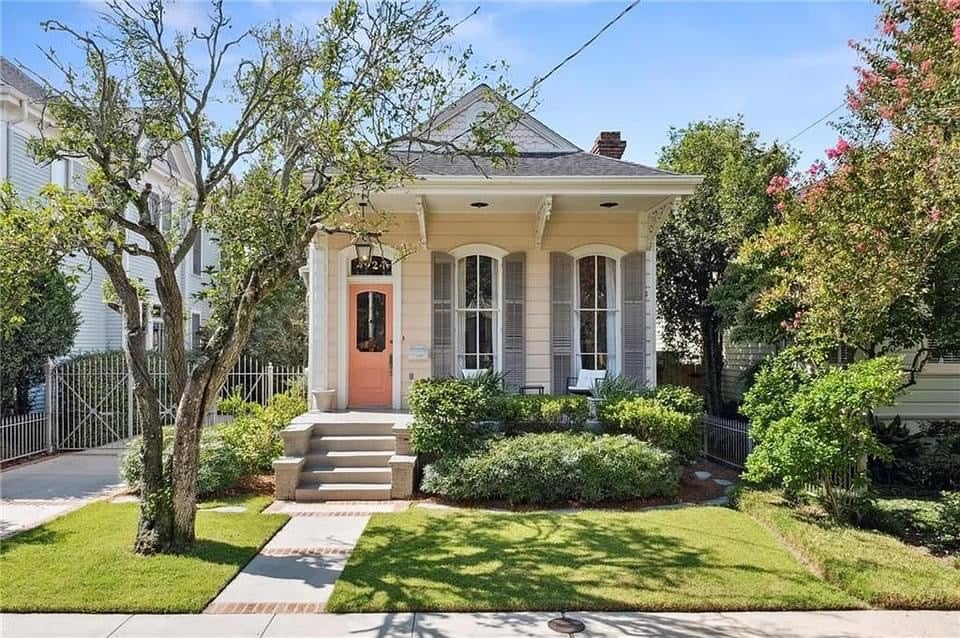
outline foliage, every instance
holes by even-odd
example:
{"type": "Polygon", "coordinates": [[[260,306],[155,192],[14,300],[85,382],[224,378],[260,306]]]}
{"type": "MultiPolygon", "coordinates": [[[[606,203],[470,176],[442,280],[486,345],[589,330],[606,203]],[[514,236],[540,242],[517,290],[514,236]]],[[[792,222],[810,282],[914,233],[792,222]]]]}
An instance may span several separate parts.
{"type": "Polygon", "coordinates": [[[657,385],[652,397],[656,402],[665,407],[691,417],[700,418],[704,410],[704,399],[691,389],[685,386],[665,385],[657,385]]]}
{"type": "Polygon", "coordinates": [[[476,444],[480,431],[474,424],[485,419],[489,414],[493,397],[491,384],[471,380],[446,378],[442,379],[424,378],[415,381],[411,386],[408,398],[409,407],[414,418],[410,430],[412,447],[417,452],[438,455],[461,453],[476,444]]]}
{"type": "Polygon", "coordinates": [[[878,484],[911,486],[925,490],[960,489],[960,422],[954,421],[921,422],[912,427],[902,423],[899,417],[887,421],[875,420],[873,428],[877,435],[879,442],[890,449],[890,458],[872,460],[870,468],[873,481],[878,484]]]}
{"type": "Polygon", "coordinates": [[[594,397],[606,403],[611,403],[622,399],[644,394],[648,392],[647,387],[634,377],[623,375],[608,374],[597,380],[591,391],[594,397]]]}
{"type": "Polygon", "coordinates": [[[501,424],[505,433],[547,431],[572,430],[582,429],[589,415],[589,407],[586,397],[579,395],[504,395],[492,399],[490,417],[501,424]]]}
{"type": "Polygon", "coordinates": [[[202,503],[197,522],[198,543],[192,549],[172,555],[142,557],[133,553],[131,539],[137,529],[138,504],[98,501],[35,528],[4,539],[0,562],[0,612],[161,613],[200,613],[226,584],[257,554],[257,550],[290,518],[284,514],[260,512],[271,500],[270,496],[246,496],[228,499],[227,504],[243,507],[247,510],[239,513],[206,512],[202,503]]]}
{"type": "Polygon", "coordinates": [[[947,564],[889,536],[837,524],[817,512],[792,508],[777,494],[749,491],[740,491],[736,501],[736,507],[776,533],[828,582],[875,607],[899,609],[960,609],[960,572],[947,564]]]}
{"type": "Polygon", "coordinates": [[[846,497],[859,491],[869,482],[865,462],[868,457],[883,455],[887,452],[877,440],[870,426],[869,415],[878,407],[892,404],[901,386],[900,360],[894,356],[857,362],[845,368],[828,367],[807,382],[802,371],[791,374],[792,351],[777,357],[757,375],[756,393],[752,390],[743,412],[760,425],[750,433],[756,445],[747,460],[746,480],[764,484],[778,483],[790,494],[799,494],[808,484],[821,488],[824,507],[834,516],[843,517],[846,497]],[[773,387],[797,388],[793,394],[786,393],[775,397],[776,407],[768,403],[773,387]]]}
{"type": "Polygon", "coordinates": [[[272,462],[282,456],[283,446],[279,432],[290,423],[292,419],[306,411],[306,402],[303,396],[302,388],[294,388],[286,392],[274,395],[266,407],[248,402],[244,405],[237,401],[235,395],[221,401],[220,406],[228,402],[226,407],[234,411],[235,421],[220,427],[224,441],[235,451],[239,460],[242,474],[250,475],[272,472],[272,462]]]}
{"type": "Polygon", "coordinates": [[[938,554],[960,553],[960,492],[943,492],[939,499],[931,498],[910,498],[879,495],[874,500],[872,510],[864,522],[864,526],[896,536],[908,544],[921,545],[938,554]]]}
{"type": "Polygon", "coordinates": [[[54,267],[36,276],[30,284],[32,295],[18,310],[22,321],[10,326],[5,334],[0,335],[0,376],[3,380],[2,388],[3,394],[0,398],[0,415],[10,411],[21,413],[27,411],[29,403],[28,393],[31,388],[42,382],[47,361],[66,354],[72,346],[79,323],[79,316],[74,307],[76,296],[69,278],[54,267]]]}
{"type": "MultiPolygon", "coordinates": [[[[201,432],[197,489],[200,495],[210,495],[220,493],[234,486],[243,476],[244,469],[239,451],[229,442],[220,428],[206,428],[201,432]]],[[[120,475],[128,485],[140,487],[143,473],[142,458],[142,437],[135,437],[128,445],[120,463],[120,475]]],[[[168,467],[172,456],[173,428],[164,428],[164,465],[168,467]]]]}
{"type": "Polygon", "coordinates": [[[671,455],[629,436],[598,436],[557,432],[540,434],[529,434],[496,440],[472,454],[444,457],[425,469],[422,490],[457,500],[505,500],[511,503],[553,503],[567,501],[597,502],[672,495],[676,492],[678,477],[671,455]]]}
{"type": "Polygon", "coordinates": [[[748,130],[742,119],[697,121],[682,129],[670,129],[668,145],[661,150],[660,167],[682,173],[704,175],[704,180],[692,197],[686,199],[667,219],[657,239],[658,269],[658,312],[663,321],[664,336],[671,349],[698,353],[704,364],[706,376],[705,393],[708,412],[719,415],[721,409],[720,372],[722,365],[722,341],[721,322],[710,296],[711,290],[722,281],[728,264],[744,240],[765,226],[774,213],[773,203],[764,193],[771,178],[788,170],[794,161],[791,153],[775,145],[764,145],[756,132],[748,130]]]}
{"type": "MultiPolygon", "coordinates": [[[[232,24],[221,0],[214,0],[204,22],[180,33],[169,22],[165,0],[148,0],[144,3],[108,2],[96,30],[84,31],[54,19],[44,23],[46,32],[68,38],[80,55],[63,55],[43,46],[49,61],[63,76],[50,84],[38,138],[29,145],[38,163],[69,159],[86,168],[86,183],[72,190],[48,189],[41,202],[5,204],[3,247],[37,245],[43,254],[78,248],[104,268],[123,318],[125,347],[144,436],[143,487],[146,502],[136,544],[141,554],[170,551],[193,543],[199,431],[213,398],[247,343],[259,305],[296,275],[316,232],[381,233],[393,223],[389,212],[366,217],[354,203],[372,192],[398,187],[413,178],[415,155],[398,151],[413,148],[504,163],[516,150],[502,133],[518,119],[524,106],[511,103],[517,94],[494,77],[488,109],[457,138],[434,139],[435,127],[425,126],[452,102],[465,83],[499,74],[499,65],[474,66],[471,49],[458,47],[452,36],[456,25],[432,2],[389,1],[366,6],[353,0],[339,0],[314,28],[300,29],[273,23],[228,36],[232,24]],[[128,256],[151,264],[165,327],[164,350],[177,425],[170,472],[163,472],[160,401],[145,362],[148,325],[128,256]],[[217,238],[219,261],[200,294],[212,308],[198,365],[188,367],[183,294],[177,274],[200,232],[217,238]],[[179,149],[195,162],[187,189],[179,193],[176,181],[155,180],[150,171],[169,167],[168,156],[179,149]],[[172,201],[171,224],[157,223],[162,198],[172,201]],[[61,230],[71,243],[65,248],[50,239],[61,230]],[[225,101],[233,105],[226,115],[217,105],[225,101]],[[75,58],[85,61],[77,67],[62,61],[75,58]]],[[[2,278],[30,272],[34,251],[3,252],[2,278]]],[[[18,299],[25,288],[19,280],[10,284],[18,299]]]]}
{"type": "Polygon", "coordinates": [[[263,302],[257,306],[251,332],[244,351],[248,355],[258,360],[291,367],[301,367],[306,365],[308,336],[306,314],[306,287],[298,273],[265,296],[263,302]]]}
{"type": "MultiPolygon", "coordinates": [[[[802,175],[776,177],[767,189],[781,213],[762,233],[744,245],[736,259],[743,285],[727,299],[737,318],[771,341],[788,336],[800,342],[844,344],[871,357],[935,342],[945,347],[960,346],[960,136],[955,135],[960,123],[960,41],[956,38],[960,9],[956,2],[881,1],[880,31],[872,38],[852,45],[861,57],[858,85],[848,91],[849,113],[840,130],[844,136],[827,153],[828,162],[817,161],[802,175]]],[[[914,373],[924,364],[922,355],[913,365],[914,373]]]]}
{"type": "MultiPolygon", "coordinates": [[[[769,533],[747,516],[727,508],[697,507],[643,511],[588,510],[573,512],[496,512],[462,509],[446,512],[414,507],[400,513],[376,514],[368,522],[325,607],[332,613],[411,611],[597,610],[702,611],[813,609],[843,609],[865,607],[863,603],[817,578],[769,533]]],[[[700,627],[682,633],[704,633],[700,627]]]]}
{"type": "Polygon", "coordinates": [[[628,434],[659,448],[674,453],[683,461],[689,461],[700,456],[703,444],[700,416],[700,411],[693,415],[683,413],[665,406],[658,399],[637,398],[622,400],[606,407],[602,412],[605,428],[610,431],[628,434]]]}

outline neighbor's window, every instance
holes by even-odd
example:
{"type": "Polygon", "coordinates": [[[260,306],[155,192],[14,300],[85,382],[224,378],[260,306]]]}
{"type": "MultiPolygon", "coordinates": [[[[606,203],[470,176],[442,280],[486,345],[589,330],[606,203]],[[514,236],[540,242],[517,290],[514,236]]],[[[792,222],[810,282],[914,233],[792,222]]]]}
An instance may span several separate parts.
{"type": "Polygon", "coordinates": [[[458,359],[462,370],[495,369],[496,365],[496,340],[498,317],[498,263],[495,258],[484,255],[470,255],[459,260],[457,265],[458,287],[457,312],[458,328],[458,359]]]}
{"type": "Polygon", "coordinates": [[[577,341],[579,369],[604,370],[611,368],[611,361],[615,348],[615,285],[616,263],[612,258],[596,255],[591,255],[577,259],[577,283],[576,310],[578,337],[577,341]]]}
{"type": "Polygon", "coordinates": [[[192,271],[194,275],[198,275],[202,274],[203,268],[203,257],[202,253],[203,233],[202,229],[198,229],[194,239],[192,250],[192,271]]]}

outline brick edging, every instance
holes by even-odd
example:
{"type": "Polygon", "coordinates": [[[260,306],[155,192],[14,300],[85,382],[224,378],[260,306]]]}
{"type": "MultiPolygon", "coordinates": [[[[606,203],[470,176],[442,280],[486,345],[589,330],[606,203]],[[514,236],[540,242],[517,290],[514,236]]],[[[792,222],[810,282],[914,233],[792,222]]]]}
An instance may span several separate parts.
{"type": "Polygon", "coordinates": [[[324,612],[326,606],[322,603],[286,602],[262,602],[252,603],[246,602],[244,603],[212,603],[205,608],[202,613],[207,614],[270,614],[274,613],[293,614],[316,614],[324,612]]]}
{"type": "Polygon", "coordinates": [[[259,555],[263,556],[278,557],[301,556],[348,556],[353,552],[353,547],[280,547],[278,548],[265,548],[260,551],[259,555]]]}

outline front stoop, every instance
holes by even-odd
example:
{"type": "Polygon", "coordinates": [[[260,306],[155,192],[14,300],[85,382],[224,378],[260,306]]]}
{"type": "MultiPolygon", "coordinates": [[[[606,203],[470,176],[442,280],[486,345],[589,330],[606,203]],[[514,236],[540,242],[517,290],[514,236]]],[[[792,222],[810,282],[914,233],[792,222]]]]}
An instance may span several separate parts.
{"type": "Polygon", "coordinates": [[[296,418],[280,433],[284,443],[284,456],[274,462],[276,481],[275,495],[278,500],[294,500],[298,502],[358,500],[367,501],[409,498],[412,494],[416,459],[409,446],[409,415],[396,413],[351,412],[336,413],[309,412],[296,418]]]}

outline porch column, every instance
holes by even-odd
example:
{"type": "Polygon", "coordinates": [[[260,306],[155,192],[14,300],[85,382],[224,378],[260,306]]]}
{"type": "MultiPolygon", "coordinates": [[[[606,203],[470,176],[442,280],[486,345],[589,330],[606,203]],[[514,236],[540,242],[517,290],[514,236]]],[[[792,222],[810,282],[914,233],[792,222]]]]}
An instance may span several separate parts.
{"type": "Polygon", "coordinates": [[[646,294],[645,325],[646,330],[645,341],[646,346],[644,360],[646,385],[652,388],[657,386],[657,367],[656,363],[657,351],[656,335],[657,331],[657,261],[656,226],[653,226],[645,256],[646,261],[644,265],[646,294]]]}
{"type": "Polygon", "coordinates": [[[308,249],[307,268],[308,346],[308,373],[307,378],[308,394],[311,410],[329,409],[328,405],[322,396],[329,393],[327,371],[327,339],[328,335],[327,324],[328,285],[327,268],[327,236],[321,233],[315,236],[308,249]]]}

